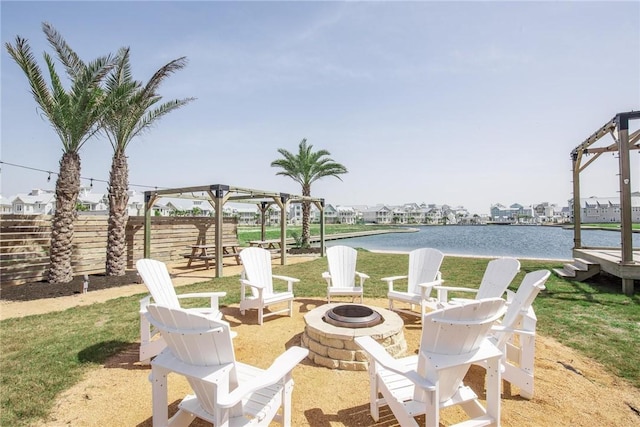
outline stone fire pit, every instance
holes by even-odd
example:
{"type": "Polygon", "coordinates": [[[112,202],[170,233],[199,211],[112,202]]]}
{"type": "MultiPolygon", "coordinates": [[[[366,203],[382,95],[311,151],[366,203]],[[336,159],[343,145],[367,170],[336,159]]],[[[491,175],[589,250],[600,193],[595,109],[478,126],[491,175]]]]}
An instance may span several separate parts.
{"type": "Polygon", "coordinates": [[[367,371],[368,365],[366,355],[354,341],[355,336],[370,336],[384,346],[389,353],[394,356],[402,355],[406,351],[407,347],[403,332],[403,322],[399,315],[391,311],[382,308],[370,306],[364,306],[378,313],[382,318],[382,323],[368,327],[348,327],[336,326],[325,321],[325,317],[328,311],[341,306],[350,305],[342,303],[336,304],[325,304],[311,311],[304,316],[306,326],[302,338],[302,346],[309,349],[308,357],[313,363],[332,369],[367,371]]]}

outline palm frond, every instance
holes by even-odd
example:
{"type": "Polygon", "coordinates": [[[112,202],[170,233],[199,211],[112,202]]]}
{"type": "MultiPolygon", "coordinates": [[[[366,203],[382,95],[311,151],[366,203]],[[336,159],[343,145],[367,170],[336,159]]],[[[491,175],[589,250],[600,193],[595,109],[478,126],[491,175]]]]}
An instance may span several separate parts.
{"type": "Polygon", "coordinates": [[[71,48],[60,34],[48,22],[43,22],[42,27],[47,39],[56,52],[60,60],[66,69],[67,74],[73,79],[85,68],[85,64],[71,48]]]}

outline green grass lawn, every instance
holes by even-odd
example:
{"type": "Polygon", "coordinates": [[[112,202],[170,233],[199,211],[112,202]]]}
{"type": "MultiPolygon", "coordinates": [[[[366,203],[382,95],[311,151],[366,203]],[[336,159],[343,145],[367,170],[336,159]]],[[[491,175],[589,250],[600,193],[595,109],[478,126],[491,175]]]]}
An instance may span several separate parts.
{"type": "MultiPolygon", "coordinates": [[[[327,224],[325,227],[325,235],[342,233],[346,233],[398,228],[391,225],[362,225],[356,224],[352,225],[340,224],[327,224]]],[[[241,246],[249,246],[249,241],[254,240],[261,240],[261,231],[260,227],[250,226],[238,226],[238,240],[241,246]]],[[[280,239],[280,227],[266,227],[264,240],[280,239]]],[[[292,239],[295,235],[301,235],[301,226],[287,226],[287,237],[292,239]]],[[[310,224],[310,236],[317,236],[321,233],[319,224],[310,224]]]]}
{"type": "MultiPolygon", "coordinates": [[[[110,356],[139,342],[138,301],[142,294],[71,309],[65,311],[16,319],[8,319],[0,322],[1,345],[0,364],[1,405],[0,412],[0,426],[27,426],[48,413],[57,395],[79,381],[85,370],[96,368],[110,356]]],[[[636,350],[640,347],[640,295],[626,296],[622,294],[619,279],[605,278],[583,283],[564,280],[552,274],[547,283],[547,289],[541,292],[534,304],[538,320],[538,333],[554,338],[603,364],[613,374],[624,378],[640,388],[640,366],[636,350]]],[[[365,284],[365,297],[386,298],[386,285],[380,277],[406,273],[407,255],[381,254],[359,251],[358,270],[372,276],[365,284]]],[[[326,259],[322,258],[306,263],[275,267],[275,273],[301,278],[294,288],[295,297],[325,298],[325,285],[320,273],[326,270],[326,259]]],[[[479,283],[488,259],[453,257],[446,256],[441,269],[447,284],[460,286],[479,283]]],[[[228,305],[240,302],[238,276],[221,278],[179,288],[179,293],[209,290],[213,289],[228,292],[220,304],[228,305]]],[[[561,267],[560,261],[521,260],[522,270],[513,282],[516,288],[525,273],[538,269],[561,267]]],[[[198,300],[193,305],[206,303],[198,300]]]]}
{"type": "MultiPolygon", "coordinates": [[[[615,230],[619,230],[620,228],[620,223],[589,223],[587,224],[581,224],[582,229],[583,228],[602,228],[615,230]]],[[[640,223],[632,223],[632,230],[640,230],[640,223]]]]}

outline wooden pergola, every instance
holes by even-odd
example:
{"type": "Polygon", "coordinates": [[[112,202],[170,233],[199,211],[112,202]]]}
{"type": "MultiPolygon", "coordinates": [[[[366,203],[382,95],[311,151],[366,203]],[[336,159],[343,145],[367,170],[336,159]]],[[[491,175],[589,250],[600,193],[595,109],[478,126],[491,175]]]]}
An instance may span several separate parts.
{"type": "MultiPolygon", "coordinates": [[[[629,121],[640,119],[640,111],[632,111],[617,114],[608,122],[575,148],[571,152],[573,179],[574,257],[586,255],[582,245],[581,234],[580,174],[589,165],[604,153],[618,153],[619,163],[619,184],[621,223],[621,248],[619,260],[610,273],[622,278],[623,293],[630,295],[634,292],[634,279],[640,279],[640,266],[634,260],[634,255],[632,235],[631,179],[630,162],[630,154],[632,150],[640,150],[640,129],[629,134],[629,121]],[[608,146],[594,147],[595,143],[599,141],[606,135],[610,135],[613,140],[608,146]],[[586,156],[592,156],[586,160],[582,163],[586,156]]],[[[603,262],[601,267],[607,272],[607,263],[603,262]]]]}
{"type": "Polygon", "coordinates": [[[144,255],[145,259],[150,257],[151,214],[154,203],[160,196],[198,200],[207,200],[214,209],[215,244],[215,277],[222,277],[223,261],[222,241],[223,217],[223,205],[228,202],[249,203],[257,204],[261,214],[261,240],[265,239],[265,215],[270,206],[277,205],[280,209],[281,218],[280,220],[281,232],[280,236],[281,264],[286,266],[287,260],[287,239],[286,235],[287,227],[287,212],[291,203],[312,203],[320,210],[320,245],[321,255],[325,254],[325,236],[324,199],[260,190],[243,188],[220,184],[210,185],[145,191],[144,255]]]}

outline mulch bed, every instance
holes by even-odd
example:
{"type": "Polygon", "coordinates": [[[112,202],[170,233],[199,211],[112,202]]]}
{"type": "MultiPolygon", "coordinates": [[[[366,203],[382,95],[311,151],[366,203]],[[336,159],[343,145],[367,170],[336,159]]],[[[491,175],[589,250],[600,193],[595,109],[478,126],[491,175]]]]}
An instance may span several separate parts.
{"type": "MultiPolygon", "coordinates": [[[[34,282],[18,285],[0,285],[0,299],[11,301],[30,301],[45,298],[51,298],[78,294],[83,292],[84,278],[83,274],[73,278],[71,282],[64,284],[53,285],[45,281],[34,282]]],[[[136,271],[132,270],[127,272],[122,276],[107,276],[103,274],[94,274],[88,276],[88,292],[138,283],[141,283],[136,271]]]]}

